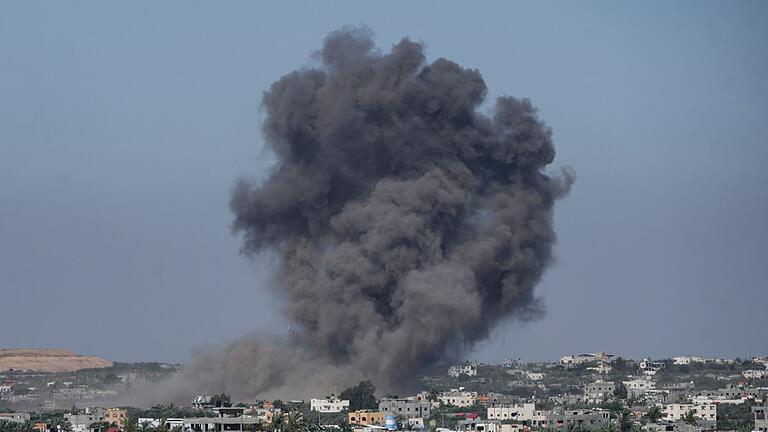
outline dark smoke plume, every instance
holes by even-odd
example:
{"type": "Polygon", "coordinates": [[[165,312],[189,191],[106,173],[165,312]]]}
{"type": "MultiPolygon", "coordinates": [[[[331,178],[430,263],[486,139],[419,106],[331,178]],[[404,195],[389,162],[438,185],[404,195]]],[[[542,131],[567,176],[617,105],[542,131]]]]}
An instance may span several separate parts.
{"type": "Polygon", "coordinates": [[[316,391],[326,392],[331,384],[346,385],[366,376],[382,388],[397,388],[428,364],[455,357],[488,336],[490,330],[503,319],[533,317],[541,310],[533,291],[553,257],[553,204],[569,190],[573,177],[568,171],[555,179],[542,173],[555,157],[551,131],[538,118],[530,100],[505,97],[497,99],[490,115],[478,111],[488,92],[480,73],[443,58],[426,63],[423,45],[404,38],[387,53],[378,52],[368,30],[346,29],[329,34],[318,56],[319,66],[290,72],[273,84],[262,100],[266,113],[264,136],[279,160],[270,177],[260,185],[240,181],[231,198],[235,232],[243,236],[246,255],[267,249],[279,252],[282,274],[275,290],[287,299],[287,314],[295,329],[286,339],[245,338],[230,345],[224,352],[196,358],[185,373],[210,391],[227,391],[239,395],[316,391]]]}

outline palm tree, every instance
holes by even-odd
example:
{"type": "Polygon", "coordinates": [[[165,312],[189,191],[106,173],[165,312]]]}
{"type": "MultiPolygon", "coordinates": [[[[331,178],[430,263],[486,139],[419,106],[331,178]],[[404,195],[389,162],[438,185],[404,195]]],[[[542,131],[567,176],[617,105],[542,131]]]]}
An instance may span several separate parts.
{"type": "Polygon", "coordinates": [[[650,407],[646,415],[647,418],[650,423],[656,423],[663,415],[661,408],[657,405],[653,405],[655,406],[650,407]]]}
{"type": "Polygon", "coordinates": [[[135,417],[126,417],[124,420],[124,426],[123,431],[126,432],[137,432],[137,421],[135,417]]]}
{"type": "Polygon", "coordinates": [[[306,432],[307,428],[306,423],[301,413],[297,411],[290,411],[285,417],[284,422],[285,426],[284,427],[283,432],[306,432]]]}
{"type": "Polygon", "coordinates": [[[158,426],[155,428],[155,432],[168,432],[168,430],[166,426],[166,418],[160,418],[158,426]]]}
{"type": "Polygon", "coordinates": [[[273,415],[271,423],[270,428],[272,432],[283,432],[285,429],[285,414],[280,413],[273,415]]]}
{"type": "Polygon", "coordinates": [[[619,414],[618,420],[619,428],[621,432],[629,432],[632,426],[632,422],[630,416],[630,411],[625,409],[619,414]]]}

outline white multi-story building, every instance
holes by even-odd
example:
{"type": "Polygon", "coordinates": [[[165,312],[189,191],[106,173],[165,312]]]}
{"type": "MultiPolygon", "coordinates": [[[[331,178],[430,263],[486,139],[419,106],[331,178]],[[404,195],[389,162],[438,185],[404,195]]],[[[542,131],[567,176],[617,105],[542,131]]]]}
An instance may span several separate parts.
{"type": "Polygon", "coordinates": [[[505,421],[503,420],[524,421],[529,421],[533,420],[535,409],[535,403],[526,403],[522,404],[506,404],[487,408],[487,418],[490,420],[505,421]]]}
{"type": "Polygon", "coordinates": [[[540,372],[526,372],[526,377],[530,380],[536,381],[541,380],[544,378],[544,373],[540,372]]]}
{"type": "Polygon", "coordinates": [[[104,409],[94,409],[86,408],[85,410],[79,413],[70,413],[64,414],[64,419],[71,424],[71,428],[73,432],[85,432],[90,430],[89,426],[92,424],[104,421],[104,409]]]}
{"type": "Polygon", "coordinates": [[[5,421],[15,423],[24,423],[30,421],[31,417],[30,413],[21,412],[16,413],[0,413],[0,421],[5,421]]]}
{"type": "Polygon", "coordinates": [[[564,365],[576,365],[581,364],[587,362],[592,362],[594,361],[604,363],[608,363],[612,362],[615,358],[614,354],[603,352],[598,352],[596,353],[585,353],[565,356],[560,359],[560,363],[564,365]]]}
{"type": "Polygon", "coordinates": [[[588,353],[582,353],[584,354],[569,355],[565,356],[560,359],[560,363],[564,365],[576,365],[588,362],[595,361],[595,355],[588,353]]]}
{"type": "Polygon", "coordinates": [[[744,370],[742,373],[743,376],[748,379],[761,379],[765,377],[766,375],[766,371],[764,370],[744,370]]]}
{"type": "Polygon", "coordinates": [[[328,398],[316,399],[311,399],[310,404],[311,410],[324,413],[333,413],[340,412],[349,408],[350,400],[342,400],[332,395],[328,398]]]}
{"type": "Polygon", "coordinates": [[[586,368],[589,370],[591,370],[601,374],[607,374],[611,372],[613,367],[609,364],[603,363],[601,363],[596,366],[586,368]]]}
{"type": "Polygon", "coordinates": [[[682,420],[688,412],[693,411],[696,418],[704,420],[713,421],[717,421],[717,404],[713,403],[706,403],[702,404],[668,404],[662,406],[663,418],[672,421],[682,420]]]}
{"type": "Polygon", "coordinates": [[[475,376],[477,375],[477,364],[473,363],[468,363],[463,365],[455,365],[450,367],[448,372],[449,376],[455,377],[456,378],[460,376],[460,375],[475,376]]]}
{"type": "Polygon", "coordinates": [[[651,390],[655,390],[655,382],[648,379],[641,378],[637,378],[632,380],[627,381],[623,381],[624,386],[627,388],[628,396],[637,396],[642,395],[651,390]]]}
{"type": "Polygon", "coordinates": [[[441,393],[438,397],[438,399],[442,404],[451,405],[458,407],[466,407],[474,405],[477,401],[477,392],[471,392],[465,391],[463,387],[460,388],[441,393]]]}

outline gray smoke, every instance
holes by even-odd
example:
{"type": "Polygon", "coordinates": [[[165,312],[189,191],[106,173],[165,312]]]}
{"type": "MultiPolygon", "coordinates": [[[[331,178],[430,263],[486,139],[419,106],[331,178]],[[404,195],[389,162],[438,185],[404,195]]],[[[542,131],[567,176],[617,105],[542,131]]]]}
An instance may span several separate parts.
{"type": "Polygon", "coordinates": [[[246,337],[213,354],[199,355],[184,374],[209,391],[227,391],[241,396],[327,391],[333,383],[341,387],[364,377],[387,389],[398,388],[417,372],[439,360],[455,358],[486,336],[502,319],[528,319],[541,311],[533,291],[553,257],[553,203],[568,192],[574,176],[568,171],[555,178],[542,173],[555,157],[551,130],[540,121],[530,100],[498,97],[489,115],[479,111],[488,91],[480,73],[443,58],[426,63],[423,45],[404,38],[385,54],[376,49],[369,30],[345,29],[329,34],[317,56],[319,66],[293,71],[275,82],[262,98],[265,109],[264,136],[279,160],[270,176],[260,185],[241,180],[232,194],[233,230],[242,236],[244,254],[275,250],[280,255],[281,275],[274,289],[287,300],[287,315],[295,329],[285,338],[246,337]]]}

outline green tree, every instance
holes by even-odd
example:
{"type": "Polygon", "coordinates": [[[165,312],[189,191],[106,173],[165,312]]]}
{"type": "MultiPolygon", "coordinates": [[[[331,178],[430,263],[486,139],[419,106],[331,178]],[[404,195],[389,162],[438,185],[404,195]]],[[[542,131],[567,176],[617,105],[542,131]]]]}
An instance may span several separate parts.
{"type": "Polygon", "coordinates": [[[166,418],[160,418],[159,421],[158,426],[154,428],[154,432],[168,432],[168,430],[166,424],[166,418]]]}
{"type": "Polygon", "coordinates": [[[613,393],[616,398],[621,399],[627,399],[628,393],[627,389],[623,382],[619,381],[616,385],[613,393]]]}
{"type": "Polygon", "coordinates": [[[66,420],[62,418],[61,418],[57,420],[52,424],[53,428],[54,429],[63,432],[71,432],[72,430],[72,425],[66,420]]]}
{"type": "Polygon", "coordinates": [[[663,415],[661,408],[657,405],[652,405],[654,406],[651,406],[646,414],[646,417],[650,423],[656,423],[663,415]]]}
{"type": "Polygon", "coordinates": [[[129,416],[124,419],[124,426],[123,431],[126,432],[137,432],[137,419],[134,417],[129,416]]]}
{"type": "Polygon", "coordinates": [[[307,432],[307,426],[303,416],[300,412],[296,411],[292,411],[284,416],[283,423],[283,428],[281,432],[307,432]]]}
{"type": "Polygon", "coordinates": [[[434,387],[431,387],[427,395],[427,400],[430,402],[436,402],[438,399],[440,393],[438,389],[434,387]]]}
{"type": "Polygon", "coordinates": [[[150,423],[146,421],[145,421],[138,425],[138,431],[141,432],[150,432],[150,423]]]}
{"type": "Polygon", "coordinates": [[[375,396],[375,387],[368,379],[360,382],[357,386],[346,389],[338,396],[342,399],[350,401],[349,410],[371,409],[376,409],[378,406],[377,400],[375,396]]]}
{"type": "Polygon", "coordinates": [[[625,409],[618,416],[618,423],[620,432],[629,432],[632,427],[632,421],[630,415],[630,411],[625,409]]]}

